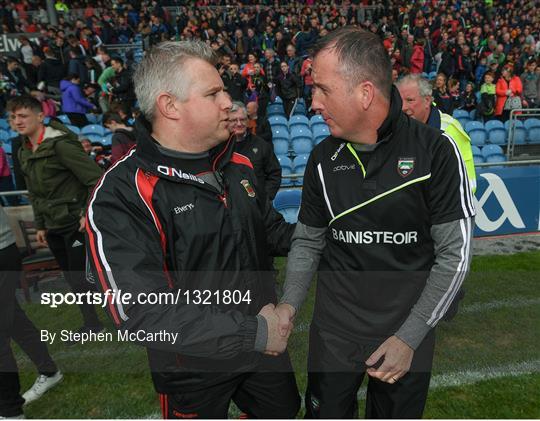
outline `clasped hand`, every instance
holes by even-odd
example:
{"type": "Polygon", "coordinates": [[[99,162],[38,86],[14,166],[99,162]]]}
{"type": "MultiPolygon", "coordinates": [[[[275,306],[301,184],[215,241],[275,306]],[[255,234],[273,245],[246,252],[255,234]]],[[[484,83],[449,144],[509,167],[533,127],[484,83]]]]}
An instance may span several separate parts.
{"type": "Polygon", "coordinates": [[[268,335],[265,354],[276,356],[284,352],[287,346],[288,339],[293,329],[293,321],[295,314],[295,309],[291,306],[287,304],[279,304],[277,307],[272,304],[268,304],[262,308],[259,314],[265,318],[267,322],[268,331],[268,335]]]}

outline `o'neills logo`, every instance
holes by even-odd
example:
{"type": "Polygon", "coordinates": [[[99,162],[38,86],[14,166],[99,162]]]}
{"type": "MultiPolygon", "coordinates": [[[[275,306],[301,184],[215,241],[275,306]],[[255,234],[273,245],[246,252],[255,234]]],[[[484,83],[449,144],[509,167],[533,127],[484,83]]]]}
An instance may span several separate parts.
{"type": "Polygon", "coordinates": [[[179,169],[169,167],[160,165],[157,168],[158,171],[163,174],[169,176],[197,182],[201,184],[205,184],[203,180],[192,174],[187,173],[183,172],[179,169]]]}

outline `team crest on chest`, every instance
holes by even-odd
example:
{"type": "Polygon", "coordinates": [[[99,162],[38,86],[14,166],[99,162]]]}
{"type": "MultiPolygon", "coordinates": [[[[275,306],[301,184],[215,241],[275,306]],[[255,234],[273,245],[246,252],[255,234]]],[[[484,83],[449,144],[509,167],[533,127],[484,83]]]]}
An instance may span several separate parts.
{"type": "Polygon", "coordinates": [[[241,180],[240,182],[245,189],[249,197],[255,197],[256,194],[253,188],[249,182],[250,181],[243,179],[245,180],[241,180]]]}
{"type": "Polygon", "coordinates": [[[399,158],[398,161],[397,166],[397,170],[400,176],[404,178],[408,176],[413,172],[415,163],[415,158],[399,158]]]}
{"type": "Polygon", "coordinates": [[[253,148],[252,150],[256,155],[258,152],[258,148],[253,148]]]}

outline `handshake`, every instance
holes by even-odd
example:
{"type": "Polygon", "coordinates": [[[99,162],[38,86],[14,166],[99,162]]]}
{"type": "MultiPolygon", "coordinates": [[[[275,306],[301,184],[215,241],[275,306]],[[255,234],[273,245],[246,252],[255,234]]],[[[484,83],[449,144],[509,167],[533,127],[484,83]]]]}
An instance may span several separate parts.
{"type": "Polygon", "coordinates": [[[276,356],[284,352],[287,346],[288,339],[294,327],[292,322],[294,318],[296,310],[291,305],[283,303],[276,306],[272,304],[268,304],[261,309],[259,313],[260,316],[264,317],[267,323],[268,333],[265,354],[269,355],[276,356]]]}

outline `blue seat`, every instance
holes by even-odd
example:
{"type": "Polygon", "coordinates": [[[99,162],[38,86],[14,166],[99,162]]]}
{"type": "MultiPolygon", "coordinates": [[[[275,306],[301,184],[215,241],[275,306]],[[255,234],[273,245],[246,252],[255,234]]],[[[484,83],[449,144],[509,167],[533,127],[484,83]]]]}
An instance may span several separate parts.
{"type": "Polygon", "coordinates": [[[12,153],[12,147],[11,143],[4,143],[0,146],[4,149],[5,153],[11,155],[12,153]]]}
{"type": "Polygon", "coordinates": [[[298,218],[298,214],[300,207],[301,201],[302,191],[298,189],[289,189],[287,190],[280,190],[276,195],[273,202],[274,208],[283,215],[286,221],[290,223],[296,223],[298,218]]]}
{"type": "Polygon", "coordinates": [[[60,114],[62,115],[58,115],[56,118],[64,124],[71,124],[71,122],[68,116],[64,114],[60,114]]]}
{"type": "Polygon", "coordinates": [[[474,109],[470,111],[469,116],[472,121],[476,120],[476,109],[475,111],[474,109]]]}
{"type": "Polygon", "coordinates": [[[276,103],[268,105],[267,112],[268,117],[270,117],[276,115],[285,117],[283,105],[280,103],[276,103]]]}
{"type": "Polygon", "coordinates": [[[293,127],[300,126],[309,129],[309,122],[308,118],[304,115],[293,115],[289,120],[289,129],[292,129],[293,127]]]}
{"type": "Polygon", "coordinates": [[[10,128],[9,122],[5,119],[0,119],[0,129],[8,131],[10,128]]]}
{"type": "Polygon", "coordinates": [[[523,122],[524,126],[527,130],[529,130],[534,127],[540,127],[540,119],[534,118],[531,118],[527,119],[523,122]]]}
{"type": "Polygon", "coordinates": [[[465,129],[471,139],[471,145],[481,146],[485,144],[487,140],[487,133],[484,127],[483,123],[476,121],[471,121],[465,124],[465,129]]]}
{"type": "Polygon", "coordinates": [[[527,133],[528,142],[532,144],[540,144],[540,126],[534,126],[529,129],[527,133]]]}
{"type": "Polygon", "coordinates": [[[502,144],[506,144],[506,130],[503,123],[498,120],[490,120],[486,122],[484,127],[488,134],[488,143],[500,145],[502,144]]]}
{"type": "Polygon", "coordinates": [[[295,154],[298,155],[308,154],[312,151],[313,145],[311,139],[308,139],[304,137],[300,137],[298,138],[293,138],[291,142],[292,144],[292,148],[295,154]]]}
{"type": "Polygon", "coordinates": [[[482,148],[482,155],[486,161],[487,162],[503,162],[506,161],[506,158],[501,147],[497,145],[487,145],[482,148]],[[504,161],[501,161],[501,156],[503,160],[504,161]]]}
{"type": "Polygon", "coordinates": [[[99,114],[90,113],[86,114],[86,117],[90,124],[101,124],[102,120],[102,115],[100,114],[99,114]]]}
{"type": "Polygon", "coordinates": [[[455,119],[462,125],[460,126],[464,127],[468,122],[472,121],[468,115],[465,117],[460,117],[455,119]]]}
{"type": "Polygon", "coordinates": [[[112,144],[112,139],[113,133],[108,133],[101,139],[101,143],[105,146],[111,146],[112,144]]]}
{"type": "Polygon", "coordinates": [[[473,154],[473,158],[474,164],[484,163],[486,162],[484,157],[481,155],[479,155],[473,154]]]}
{"type": "Polygon", "coordinates": [[[306,127],[298,126],[296,126],[292,128],[290,132],[290,136],[291,142],[296,139],[302,138],[306,138],[307,139],[311,142],[313,137],[313,135],[310,129],[306,127]]]}
{"type": "Polygon", "coordinates": [[[437,74],[437,72],[435,71],[428,73],[428,79],[430,80],[434,80],[436,78],[437,74]]]}
{"type": "Polygon", "coordinates": [[[293,115],[306,115],[306,107],[303,103],[299,102],[296,105],[296,106],[293,111],[293,115]]]}
{"type": "Polygon", "coordinates": [[[0,141],[5,142],[9,139],[11,138],[10,133],[8,131],[0,129],[0,141]]]}
{"type": "MultiPolygon", "coordinates": [[[[308,154],[300,154],[293,159],[293,164],[294,170],[293,170],[295,174],[304,174],[309,156],[308,154]]],[[[303,185],[303,177],[302,177],[295,180],[295,185],[299,186],[303,185]]]]}
{"type": "Polygon", "coordinates": [[[278,138],[279,139],[273,139],[272,144],[273,142],[274,153],[277,155],[285,155],[288,153],[289,149],[289,142],[286,140],[278,138]]]}
{"type": "Polygon", "coordinates": [[[277,96],[274,102],[275,103],[279,104],[283,104],[283,101],[281,97],[277,96]]]}
{"type": "Polygon", "coordinates": [[[104,129],[101,125],[92,124],[90,125],[84,126],[81,131],[81,135],[88,136],[86,135],[94,134],[98,135],[103,138],[104,133],[104,129]]]}
{"type": "MultiPolygon", "coordinates": [[[[282,171],[282,176],[287,175],[291,175],[293,170],[293,165],[291,160],[288,156],[280,155],[276,154],[278,161],[280,164],[282,171]]],[[[293,185],[293,182],[291,178],[284,178],[282,177],[281,185],[285,186],[289,186],[293,185]]]]}
{"type": "Polygon", "coordinates": [[[468,111],[460,109],[457,109],[453,111],[452,116],[457,119],[464,118],[470,119],[470,116],[468,111]]]}
{"type": "Polygon", "coordinates": [[[79,135],[81,133],[81,129],[78,127],[74,125],[68,124],[66,124],[65,127],[77,135],[79,135]]]}
{"type": "Polygon", "coordinates": [[[288,131],[288,123],[287,118],[283,115],[272,115],[272,116],[268,118],[269,123],[272,129],[276,128],[277,129],[283,129],[288,131]]]}
{"type": "Polygon", "coordinates": [[[272,128],[272,139],[275,140],[279,139],[289,141],[289,133],[287,128],[282,126],[272,128]]]}
{"type": "Polygon", "coordinates": [[[326,123],[325,123],[322,115],[318,114],[314,115],[310,118],[310,126],[313,131],[313,127],[320,124],[322,125],[326,125],[326,123]]]}
{"type": "Polygon", "coordinates": [[[526,144],[527,132],[522,121],[518,120],[509,120],[504,123],[505,128],[507,132],[507,136],[508,140],[511,126],[512,123],[514,126],[514,144],[526,144]]]}

